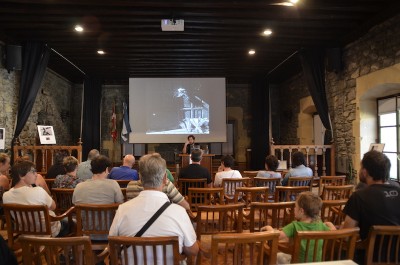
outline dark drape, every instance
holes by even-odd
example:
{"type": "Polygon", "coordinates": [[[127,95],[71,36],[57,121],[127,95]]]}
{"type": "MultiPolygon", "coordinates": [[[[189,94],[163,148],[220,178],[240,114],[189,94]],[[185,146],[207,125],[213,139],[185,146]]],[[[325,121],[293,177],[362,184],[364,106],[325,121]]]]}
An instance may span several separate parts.
{"type": "Polygon", "coordinates": [[[100,115],[101,105],[102,85],[100,80],[88,77],[85,78],[84,85],[84,96],[83,117],[82,140],[83,144],[82,149],[83,160],[85,160],[88,154],[91,149],[95,149],[100,150],[100,115]]]}
{"type": "Polygon", "coordinates": [[[252,170],[259,170],[264,168],[265,157],[269,152],[269,108],[269,89],[267,79],[264,77],[258,77],[252,82],[252,86],[251,90],[252,96],[252,122],[251,155],[251,161],[250,166],[252,170]]]}
{"type": "Polygon", "coordinates": [[[331,123],[326,95],[325,86],[325,50],[318,48],[313,49],[303,49],[300,53],[300,57],[304,74],[305,79],[307,84],[312,98],[323,125],[326,129],[325,136],[325,144],[330,144],[332,139],[332,130],[331,123]]]}
{"type": "Polygon", "coordinates": [[[27,42],[24,47],[23,58],[23,66],[21,74],[21,79],[19,95],[19,101],[16,126],[14,133],[14,138],[11,145],[14,145],[15,139],[19,136],[27,121],[30,115],[43,78],[48,64],[50,53],[49,49],[44,43],[34,42],[27,42]]]}

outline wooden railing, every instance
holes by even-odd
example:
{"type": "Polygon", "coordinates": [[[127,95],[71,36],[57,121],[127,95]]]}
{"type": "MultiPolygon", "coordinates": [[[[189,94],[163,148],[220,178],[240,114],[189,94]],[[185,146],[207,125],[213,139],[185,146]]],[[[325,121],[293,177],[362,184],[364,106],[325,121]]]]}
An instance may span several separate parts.
{"type": "Polygon", "coordinates": [[[271,154],[274,154],[278,159],[283,160],[287,160],[288,169],[290,169],[292,165],[292,152],[299,151],[304,153],[306,157],[306,162],[309,167],[313,168],[314,176],[318,177],[318,172],[319,166],[323,167],[322,168],[322,176],[327,175],[326,169],[329,162],[330,168],[330,172],[328,172],[328,175],[335,176],[335,148],[334,144],[330,145],[277,145],[271,144],[271,154]],[[327,162],[327,158],[326,154],[328,149],[330,149],[330,158],[327,162]],[[320,165],[318,163],[318,156],[322,156],[322,164],[320,165]],[[283,157],[286,151],[286,159],[283,157]],[[313,160],[313,165],[310,164],[311,160],[313,160]]]}
{"type": "Polygon", "coordinates": [[[36,169],[37,167],[38,172],[45,175],[49,167],[54,164],[54,156],[56,152],[62,151],[66,152],[70,155],[74,156],[78,159],[79,163],[82,161],[82,146],[79,142],[77,146],[58,146],[54,145],[48,146],[49,145],[31,146],[25,146],[15,145],[13,150],[14,154],[14,163],[20,156],[29,156],[31,161],[36,164],[36,169]]]}

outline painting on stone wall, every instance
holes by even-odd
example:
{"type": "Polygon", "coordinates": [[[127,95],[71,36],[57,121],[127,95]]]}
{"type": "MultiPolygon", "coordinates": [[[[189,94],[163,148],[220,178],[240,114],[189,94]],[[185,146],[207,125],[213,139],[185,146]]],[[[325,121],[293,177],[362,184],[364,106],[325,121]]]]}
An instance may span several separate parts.
{"type": "Polygon", "coordinates": [[[0,128],[0,150],[4,149],[5,147],[5,128],[0,128]]]}
{"type": "Polygon", "coordinates": [[[385,144],[383,143],[372,143],[371,142],[370,147],[369,151],[375,150],[373,151],[383,152],[385,144]]]}
{"type": "Polygon", "coordinates": [[[54,133],[53,126],[41,125],[39,125],[37,126],[40,140],[41,145],[42,144],[56,144],[55,134],[54,133]]]}

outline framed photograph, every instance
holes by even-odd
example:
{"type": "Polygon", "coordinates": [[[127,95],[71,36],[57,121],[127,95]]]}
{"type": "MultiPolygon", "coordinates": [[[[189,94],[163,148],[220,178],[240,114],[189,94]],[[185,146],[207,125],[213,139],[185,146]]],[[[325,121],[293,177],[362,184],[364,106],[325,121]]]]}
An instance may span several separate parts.
{"type": "Polygon", "coordinates": [[[0,128],[0,149],[5,149],[5,128],[0,128]]]}
{"type": "Polygon", "coordinates": [[[384,144],[380,143],[371,143],[370,146],[369,151],[370,151],[374,150],[379,152],[383,152],[383,151],[385,144],[383,143],[384,144]]]}
{"type": "Polygon", "coordinates": [[[39,125],[37,126],[40,140],[41,145],[42,144],[56,144],[55,134],[54,133],[53,126],[41,125],[39,125]]]}

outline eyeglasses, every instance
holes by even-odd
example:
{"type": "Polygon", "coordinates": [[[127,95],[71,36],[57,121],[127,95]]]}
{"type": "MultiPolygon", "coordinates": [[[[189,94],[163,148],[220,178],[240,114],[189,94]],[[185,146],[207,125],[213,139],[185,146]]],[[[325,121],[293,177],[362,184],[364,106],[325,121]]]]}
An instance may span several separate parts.
{"type": "Polygon", "coordinates": [[[33,173],[37,173],[37,170],[35,169],[31,169],[30,172],[33,173]]]}

